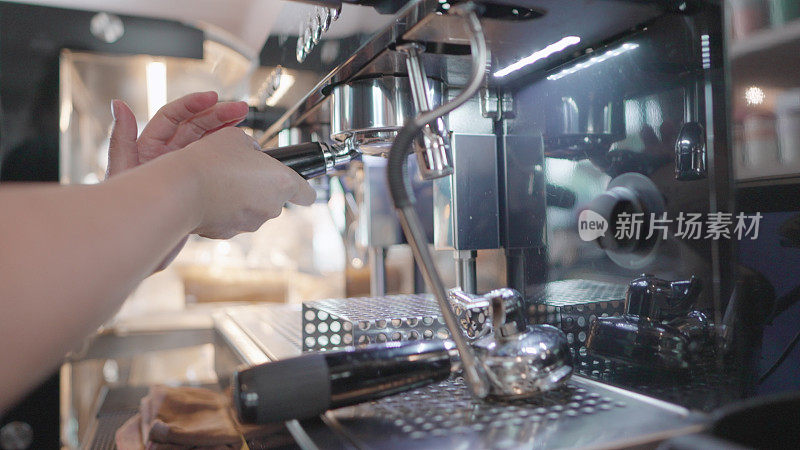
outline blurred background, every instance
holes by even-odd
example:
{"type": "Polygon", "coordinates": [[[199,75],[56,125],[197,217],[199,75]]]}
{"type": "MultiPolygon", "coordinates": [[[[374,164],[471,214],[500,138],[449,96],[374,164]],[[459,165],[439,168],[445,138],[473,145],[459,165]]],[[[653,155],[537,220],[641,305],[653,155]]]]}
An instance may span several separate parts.
{"type": "Polygon", "coordinates": [[[797,193],[797,174],[800,169],[800,61],[797,57],[800,52],[800,2],[793,0],[728,0],[728,50],[730,77],[730,94],[734,163],[739,209],[749,214],[760,212],[764,216],[758,241],[740,241],[739,256],[741,264],[761,272],[776,290],[776,309],[764,331],[762,355],[762,372],[766,372],[781,355],[789,358],[769,376],[765,377],[758,390],[763,393],[774,393],[798,388],[797,379],[791,373],[800,363],[798,351],[785,352],[787,342],[792,342],[797,330],[797,318],[800,312],[796,271],[800,264],[798,233],[800,229],[800,199],[797,193]]]}
{"type": "MultiPolygon", "coordinates": [[[[194,91],[217,90],[221,100],[243,100],[251,104],[251,114],[243,125],[248,133],[257,135],[319,81],[313,72],[264,64],[263,54],[271,50],[266,37],[297,36],[297,25],[310,12],[307,5],[272,0],[200,1],[143,1],[48,0],[0,4],[2,38],[2,72],[0,76],[3,112],[2,179],[6,181],[59,181],[66,184],[100,182],[106,172],[111,99],[122,99],[131,106],[142,128],[162,104],[194,91]]],[[[188,304],[228,301],[237,302],[285,302],[369,294],[369,275],[366,265],[366,249],[358,248],[354,225],[344,223],[345,192],[320,185],[320,201],[310,209],[289,209],[259,230],[221,243],[193,236],[173,265],[144,282],[122,309],[118,319],[161,311],[180,311],[188,304]],[[345,241],[349,230],[351,258],[345,260],[345,241]],[[351,281],[345,286],[345,266],[351,281]],[[279,241],[269,236],[284,236],[279,241]]],[[[402,248],[389,251],[390,292],[411,291],[410,253],[402,248]]],[[[344,17],[330,35],[363,33],[372,26],[361,19],[357,8],[344,17]]]]}

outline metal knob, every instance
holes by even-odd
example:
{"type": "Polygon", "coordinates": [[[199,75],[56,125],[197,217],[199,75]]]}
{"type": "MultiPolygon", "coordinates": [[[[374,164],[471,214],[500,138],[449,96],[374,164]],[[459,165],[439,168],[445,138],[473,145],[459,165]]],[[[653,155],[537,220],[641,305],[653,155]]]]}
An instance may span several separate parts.
{"type": "Polygon", "coordinates": [[[712,342],[712,325],[702,312],[691,310],[702,288],[700,280],[693,275],[689,280],[668,281],[645,274],[630,283],[626,295],[625,312],[622,316],[597,318],[592,324],[586,346],[590,353],[610,360],[637,365],[643,368],[673,371],[682,371],[691,367],[696,355],[702,353],[712,342]]]}
{"type": "Polygon", "coordinates": [[[682,127],[679,133],[675,146],[675,178],[678,180],[694,180],[706,177],[706,154],[705,133],[702,125],[696,122],[687,122],[682,127]]]}
{"type": "Polygon", "coordinates": [[[625,307],[626,314],[649,318],[657,321],[673,319],[678,316],[684,315],[689,312],[702,288],[700,280],[694,276],[687,280],[676,281],[670,282],[648,274],[644,274],[639,278],[635,279],[630,283],[626,294],[625,307]]]}

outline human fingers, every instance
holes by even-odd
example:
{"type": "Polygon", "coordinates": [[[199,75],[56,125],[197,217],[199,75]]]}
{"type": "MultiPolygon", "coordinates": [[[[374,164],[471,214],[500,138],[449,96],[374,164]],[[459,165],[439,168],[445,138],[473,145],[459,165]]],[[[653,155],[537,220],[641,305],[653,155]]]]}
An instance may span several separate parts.
{"type": "Polygon", "coordinates": [[[298,186],[297,191],[293,197],[289,199],[291,203],[302,206],[311,206],[316,200],[317,196],[316,192],[309,182],[298,175],[294,179],[298,186]]]}
{"type": "Polygon", "coordinates": [[[139,163],[137,143],[137,135],[138,129],[135,117],[129,106],[121,100],[116,99],[111,102],[113,121],[110,139],[107,173],[107,177],[112,176],[138,165],[139,163]]]}
{"type": "MultiPolygon", "coordinates": [[[[189,94],[162,106],[144,128],[139,139],[140,143],[150,147],[167,144],[174,135],[181,123],[216,104],[218,100],[218,95],[214,90],[189,94]]],[[[154,157],[159,155],[147,155],[154,157]]]]}
{"type": "Polygon", "coordinates": [[[170,151],[185,147],[206,135],[225,127],[235,125],[242,121],[247,115],[249,108],[245,102],[220,102],[206,109],[183,121],[177,128],[174,134],[167,143],[167,150],[170,151]]]}

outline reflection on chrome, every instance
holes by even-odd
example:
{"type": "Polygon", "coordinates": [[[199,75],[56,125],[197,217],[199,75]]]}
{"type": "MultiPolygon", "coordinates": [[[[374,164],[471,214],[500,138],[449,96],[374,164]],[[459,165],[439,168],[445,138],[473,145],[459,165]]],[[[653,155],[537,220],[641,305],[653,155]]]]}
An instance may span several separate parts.
{"type": "Polygon", "coordinates": [[[542,49],[537,51],[526,57],[494,73],[494,77],[503,77],[526,66],[530,65],[538,61],[546,58],[554,54],[562,51],[571,46],[578,44],[582,40],[577,36],[567,36],[556,42],[549,45],[542,49]]]}
{"type": "Polygon", "coordinates": [[[592,57],[586,60],[562,70],[554,74],[547,77],[548,80],[557,80],[565,76],[579,71],[585,68],[595,65],[615,56],[622,54],[628,51],[633,50],[639,47],[639,45],[634,43],[626,43],[621,46],[613,50],[608,51],[600,55],[592,57]]]}

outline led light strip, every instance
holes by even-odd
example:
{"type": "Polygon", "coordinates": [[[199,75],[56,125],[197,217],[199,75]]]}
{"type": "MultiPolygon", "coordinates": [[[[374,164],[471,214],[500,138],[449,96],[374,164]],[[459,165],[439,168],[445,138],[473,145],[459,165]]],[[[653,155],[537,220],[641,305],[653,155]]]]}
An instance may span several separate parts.
{"type": "Polygon", "coordinates": [[[626,43],[615,49],[608,51],[600,55],[594,56],[586,60],[567,68],[547,77],[548,80],[557,80],[571,74],[586,68],[592,66],[629,51],[638,48],[640,44],[630,43],[626,43]]]}
{"type": "Polygon", "coordinates": [[[546,58],[554,54],[562,51],[569,47],[576,45],[582,40],[577,36],[567,36],[554,43],[551,44],[542,49],[537,51],[526,57],[494,73],[494,76],[498,78],[503,77],[526,66],[530,65],[538,61],[546,58]]]}

